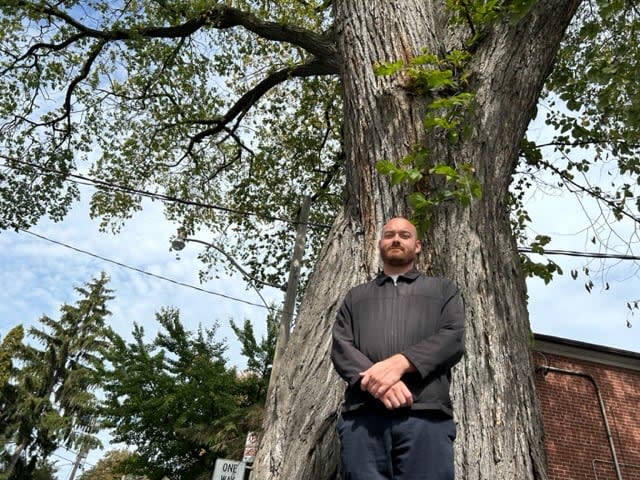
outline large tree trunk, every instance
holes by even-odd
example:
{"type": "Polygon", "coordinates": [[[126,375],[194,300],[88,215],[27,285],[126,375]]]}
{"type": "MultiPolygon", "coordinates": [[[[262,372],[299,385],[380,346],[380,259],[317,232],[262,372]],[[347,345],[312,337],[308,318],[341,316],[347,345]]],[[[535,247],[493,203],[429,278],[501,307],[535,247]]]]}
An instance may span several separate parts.
{"type": "Polygon", "coordinates": [[[378,269],[377,235],[384,220],[396,215],[408,215],[405,190],[393,187],[374,170],[379,159],[399,160],[418,144],[426,145],[437,163],[469,162],[475,166],[484,195],[467,208],[451,204],[436,211],[421,268],[452,278],[460,286],[466,305],[466,356],[455,369],[453,388],[458,434],[456,445],[457,479],[544,479],[545,475],[542,434],[529,357],[530,334],[526,302],[526,288],[510,226],[505,200],[518,150],[558,44],[580,0],[541,0],[517,25],[505,21],[492,27],[475,52],[472,67],[477,106],[470,120],[474,126],[473,138],[454,147],[436,135],[427,137],[422,126],[425,100],[404,89],[401,78],[375,78],[372,69],[373,62],[412,58],[424,49],[438,54],[461,44],[463,32],[448,28],[442,3],[423,0],[382,1],[334,1],[335,29],[341,59],[344,94],[344,146],[347,159],[347,193],[344,213],[337,218],[311,277],[286,351],[275,370],[263,436],[252,478],[262,480],[295,479],[334,480],[339,472],[335,422],[345,384],[335,375],[329,357],[331,328],[337,308],[348,288],[374,276],[378,269]]]}

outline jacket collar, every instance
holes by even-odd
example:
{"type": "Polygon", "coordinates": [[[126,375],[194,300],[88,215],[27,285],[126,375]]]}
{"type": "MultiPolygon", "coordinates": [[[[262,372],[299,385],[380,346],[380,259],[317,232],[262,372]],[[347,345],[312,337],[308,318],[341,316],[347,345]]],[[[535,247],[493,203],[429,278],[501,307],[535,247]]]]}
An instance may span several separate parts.
{"type": "MultiPolygon", "coordinates": [[[[420,273],[415,267],[410,270],[404,273],[405,274],[400,274],[398,278],[405,279],[409,283],[413,282],[417,278],[420,276],[420,273]]],[[[380,272],[374,281],[379,285],[384,284],[387,280],[391,280],[391,277],[385,274],[384,271],[380,271],[380,272]]]]}

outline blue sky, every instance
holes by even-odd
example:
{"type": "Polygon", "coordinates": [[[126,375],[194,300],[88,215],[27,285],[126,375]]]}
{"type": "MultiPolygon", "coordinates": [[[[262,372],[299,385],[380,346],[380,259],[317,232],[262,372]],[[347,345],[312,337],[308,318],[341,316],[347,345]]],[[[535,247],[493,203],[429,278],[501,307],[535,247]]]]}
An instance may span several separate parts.
{"type": "MultiPolygon", "coordinates": [[[[1,232],[0,240],[0,336],[17,324],[32,325],[44,314],[57,319],[61,304],[74,302],[78,298],[72,287],[80,286],[103,271],[111,278],[110,288],[114,290],[115,298],[110,304],[112,326],[123,336],[130,334],[134,322],[144,325],[150,339],[157,329],[153,315],[162,306],[173,306],[180,309],[185,326],[193,330],[200,324],[207,326],[217,320],[220,324],[219,335],[229,342],[228,359],[233,364],[244,367],[239,347],[229,326],[230,317],[238,323],[251,318],[258,333],[264,332],[266,309],[181,286],[127,269],[23,233],[1,232]]],[[[588,293],[584,287],[585,276],[573,280],[569,273],[571,269],[582,270],[589,260],[557,256],[553,258],[566,272],[548,285],[537,279],[528,281],[532,330],[536,332],[634,351],[640,351],[640,318],[628,314],[625,302],[640,298],[640,284],[634,262],[589,262],[595,287],[588,293]],[[627,329],[627,319],[635,326],[627,329]],[[595,276],[597,271],[602,271],[602,278],[595,276]],[[604,289],[605,281],[610,284],[609,290],[604,289]]],[[[62,223],[44,221],[32,228],[33,232],[133,267],[258,305],[262,303],[253,290],[247,290],[240,280],[223,276],[201,285],[197,274],[201,265],[196,256],[201,246],[189,243],[176,259],[176,252],[169,251],[169,240],[177,227],[163,219],[160,202],[146,202],[144,211],[127,224],[119,235],[99,233],[97,222],[88,220],[86,205],[87,190],[83,190],[84,199],[62,223]]],[[[548,248],[593,251],[595,247],[590,241],[593,232],[589,230],[579,202],[575,198],[544,197],[535,193],[529,200],[529,210],[536,232],[549,234],[554,238],[548,248]]],[[[60,458],[72,459],[74,453],[59,451],[59,478],[67,478],[70,462],[60,458]]],[[[263,292],[267,300],[280,304],[284,295],[275,289],[263,292]]],[[[94,463],[105,452],[95,451],[89,455],[89,464],[94,463]]],[[[633,226],[621,223],[619,232],[633,234],[633,226]]],[[[612,245],[620,251],[626,250],[622,241],[611,238],[612,245]]],[[[108,450],[108,437],[102,436],[108,450]]],[[[587,203],[585,208],[595,208],[587,203]]]]}

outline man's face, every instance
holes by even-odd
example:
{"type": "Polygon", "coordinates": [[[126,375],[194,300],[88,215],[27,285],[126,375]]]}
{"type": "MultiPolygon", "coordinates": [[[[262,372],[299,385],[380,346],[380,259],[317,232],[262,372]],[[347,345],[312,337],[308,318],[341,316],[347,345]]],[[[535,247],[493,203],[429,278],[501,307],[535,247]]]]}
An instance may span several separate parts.
{"type": "Polygon", "coordinates": [[[397,267],[410,265],[415,262],[416,256],[421,249],[421,244],[417,237],[416,229],[409,221],[403,218],[394,218],[385,224],[379,244],[380,255],[384,264],[397,267]]]}

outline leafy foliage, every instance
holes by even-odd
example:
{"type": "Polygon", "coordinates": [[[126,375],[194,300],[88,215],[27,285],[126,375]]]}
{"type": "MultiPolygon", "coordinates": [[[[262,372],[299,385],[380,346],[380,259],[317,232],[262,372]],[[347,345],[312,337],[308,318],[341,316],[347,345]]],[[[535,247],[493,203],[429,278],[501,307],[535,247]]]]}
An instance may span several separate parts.
{"type": "Polygon", "coordinates": [[[78,480],[121,480],[123,476],[131,473],[129,463],[135,456],[135,454],[127,451],[119,450],[110,451],[93,466],[85,470],[78,478],[78,480]]]}
{"type": "MultiPolygon", "coordinates": [[[[583,204],[589,197],[595,201],[596,208],[585,208],[585,215],[594,212],[587,220],[585,234],[590,244],[598,246],[600,251],[628,251],[636,246],[640,240],[635,232],[640,222],[640,89],[637,76],[640,66],[640,50],[637,39],[640,26],[640,12],[634,2],[594,0],[583,4],[567,34],[547,84],[542,104],[545,109],[541,115],[549,129],[555,133],[540,144],[525,139],[521,148],[522,161],[513,187],[514,225],[523,245],[532,242],[524,231],[529,220],[524,203],[527,192],[536,187],[546,193],[570,192],[583,204]]],[[[590,292],[594,281],[584,272],[586,290],[590,292]]],[[[607,279],[602,277],[603,286],[609,287],[607,279]]]]}
{"type": "Polygon", "coordinates": [[[101,413],[105,420],[102,426],[113,429],[114,440],[136,447],[136,455],[128,459],[126,463],[133,473],[143,474],[152,480],[167,476],[171,478],[209,478],[217,457],[236,458],[241,457],[247,432],[259,430],[275,336],[275,324],[271,324],[269,338],[257,344],[250,321],[245,322],[244,329],[233,327],[243,344],[243,353],[249,356],[249,370],[241,375],[227,366],[223,355],[226,349],[224,342],[216,340],[217,325],[191,333],[184,329],[177,310],[166,308],[155,316],[161,328],[151,343],[145,343],[143,328],[135,324],[132,342],[128,343],[112,330],[109,335],[111,345],[104,353],[109,365],[101,371],[105,399],[101,413]]]}

